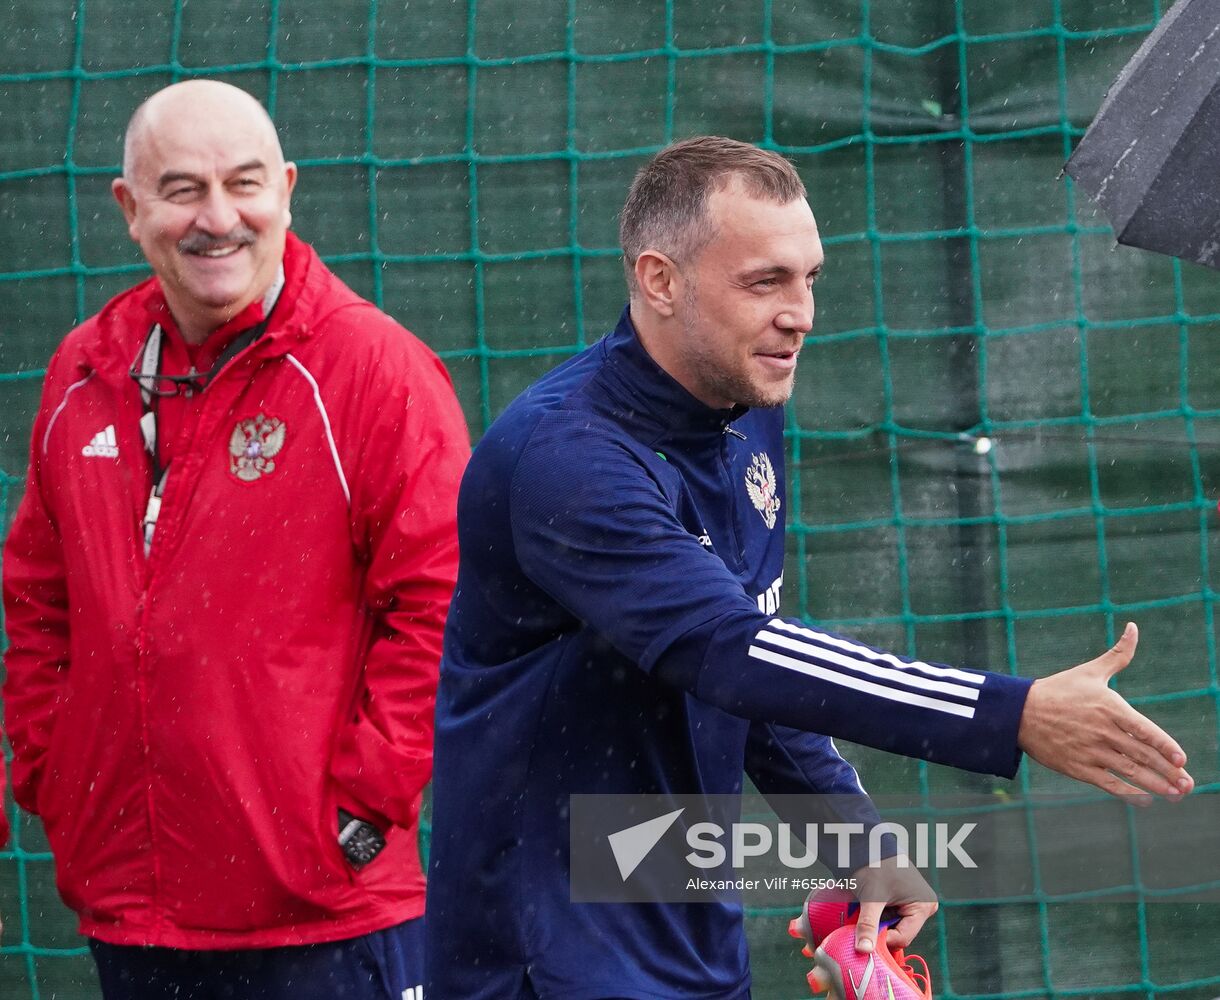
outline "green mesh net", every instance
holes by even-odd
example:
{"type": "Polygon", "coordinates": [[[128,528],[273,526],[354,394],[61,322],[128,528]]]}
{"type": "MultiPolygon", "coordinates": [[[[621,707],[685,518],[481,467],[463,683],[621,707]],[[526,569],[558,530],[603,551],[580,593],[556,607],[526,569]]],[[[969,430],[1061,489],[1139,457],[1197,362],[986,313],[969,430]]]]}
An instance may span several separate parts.
{"type": "MultiPolygon", "coordinates": [[[[446,358],[475,436],[528,382],[611,327],[624,299],[615,217],[636,167],[671,138],[709,131],[780,149],[803,172],[829,257],[788,420],[791,533],[785,611],[910,654],[1036,676],[1098,654],[1130,617],[1141,623],[1143,653],[1117,687],[1186,745],[1203,788],[1217,784],[1217,677],[1209,531],[1220,431],[1220,283],[1213,272],[1114,246],[1104,220],[1056,174],[1115,74],[1163,12],[1157,0],[739,0],[571,0],[529,4],[516,0],[265,0],[236,5],[210,0],[10,0],[0,17],[0,529],[8,524],[22,490],[27,438],[46,360],[65,331],[146,272],[109,196],[127,116],[154,88],[195,75],[224,77],[266,101],[302,174],[294,201],[296,228],[351,286],[404,322],[446,358]]],[[[1106,890],[1063,901],[1039,891],[996,905],[947,903],[921,938],[939,997],[1212,996],[1220,992],[1216,907],[1154,896],[1126,871],[1106,890]]],[[[72,916],[59,904],[42,829],[7,803],[16,833],[0,860],[0,996],[35,1000],[99,995],[72,916]]],[[[788,908],[750,910],[756,997],[802,997],[804,968],[784,933],[788,908]]],[[[872,791],[988,791],[988,781],[848,747],[872,791]]],[[[1026,768],[1018,782],[1025,791],[1061,791],[1068,783],[1045,771],[1026,768]]]]}

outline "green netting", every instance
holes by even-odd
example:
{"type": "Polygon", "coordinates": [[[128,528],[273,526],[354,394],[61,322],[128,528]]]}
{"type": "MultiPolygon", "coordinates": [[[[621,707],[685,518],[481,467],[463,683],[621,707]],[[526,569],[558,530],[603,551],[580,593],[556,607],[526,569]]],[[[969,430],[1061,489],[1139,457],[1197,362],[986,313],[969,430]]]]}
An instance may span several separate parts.
{"type": "MultiPolygon", "coordinates": [[[[791,531],[786,610],[921,656],[1037,676],[1096,654],[1129,616],[1141,622],[1143,654],[1118,687],[1187,746],[1203,786],[1218,782],[1216,652],[1208,525],[1220,431],[1220,286],[1214,273],[1114,246],[1103,220],[1056,175],[1113,77],[1163,11],[1157,0],[746,0],[720,5],[692,0],[398,0],[270,0],[233,5],[211,0],[9,0],[0,22],[0,527],[7,524],[21,491],[28,429],[46,359],[64,332],[146,271],[109,198],[126,117],[153,88],[194,75],[222,76],[265,99],[302,174],[293,206],[297,226],[349,284],[406,323],[445,356],[476,435],[527,382],[610,327],[624,298],[614,221],[634,169],[671,137],[719,131],[785,152],[802,170],[827,243],[828,265],[789,418],[791,531]]],[[[1219,992],[1215,907],[1159,898],[1142,886],[1136,861],[1108,890],[1065,902],[1038,891],[1000,906],[946,905],[923,936],[939,997],[1170,996],[1201,1000],[1219,992]],[[1135,904],[1111,898],[1132,888],[1135,904]]],[[[54,891],[52,868],[37,821],[17,817],[14,840],[0,856],[0,996],[96,997],[90,964],[54,891]]],[[[783,932],[787,911],[753,910],[750,931],[759,998],[803,996],[803,970],[783,932]]],[[[989,782],[854,748],[872,790],[987,790],[989,782]]],[[[1062,791],[1067,782],[1039,769],[1021,775],[1025,791],[1062,791]]]]}

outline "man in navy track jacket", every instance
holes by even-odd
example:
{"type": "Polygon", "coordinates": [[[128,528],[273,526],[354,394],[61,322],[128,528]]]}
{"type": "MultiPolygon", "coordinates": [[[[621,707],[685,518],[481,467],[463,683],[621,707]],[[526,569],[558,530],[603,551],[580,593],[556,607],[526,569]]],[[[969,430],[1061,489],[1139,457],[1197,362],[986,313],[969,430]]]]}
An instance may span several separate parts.
{"type": "MultiPolygon", "coordinates": [[[[489,428],[466,471],[459,502],[460,570],[445,637],[436,732],[433,835],[427,920],[429,1000],[694,997],[733,1000],[750,995],[742,910],[739,904],[581,904],[570,902],[568,806],[572,793],[736,793],[745,771],[763,793],[864,793],[832,736],[965,769],[1012,777],[1024,752],[1060,771],[1115,792],[1185,793],[1192,787],[1181,748],[1105,685],[1135,651],[1134,625],[1104,657],[1039,682],[909,660],[777,616],[783,573],[785,497],[782,405],[791,394],[799,350],[813,323],[812,285],[824,261],[817,229],[797,173],[782,157],[731,140],[707,137],[674,144],[638,174],[622,216],[621,233],[631,301],[613,332],[533,385],[489,428]]],[[[899,898],[904,916],[889,943],[906,944],[935,908],[934,901],[899,898]]],[[[871,948],[882,903],[866,905],[858,942],[871,948]]]]}

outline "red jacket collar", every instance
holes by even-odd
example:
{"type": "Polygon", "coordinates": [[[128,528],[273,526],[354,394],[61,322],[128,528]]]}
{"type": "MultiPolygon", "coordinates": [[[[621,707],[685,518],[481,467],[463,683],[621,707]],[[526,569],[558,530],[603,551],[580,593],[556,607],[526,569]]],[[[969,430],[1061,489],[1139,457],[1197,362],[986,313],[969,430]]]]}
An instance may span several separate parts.
{"type": "MultiPolygon", "coordinates": [[[[158,279],[153,276],[119,295],[106,304],[96,317],[96,337],[84,346],[86,365],[100,373],[126,377],[153,324],[172,325],[173,321],[158,279]]],[[[311,323],[317,321],[316,306],[334,280],[313,249],[289,231],[286,236],[284,260],[285,282],[267,330],[252,348],[265,357],[285,353],[311,335],[311,323]]],[[[248,327],[263,319],[261,301],[255,301],[216,332],[248,327]]]]}

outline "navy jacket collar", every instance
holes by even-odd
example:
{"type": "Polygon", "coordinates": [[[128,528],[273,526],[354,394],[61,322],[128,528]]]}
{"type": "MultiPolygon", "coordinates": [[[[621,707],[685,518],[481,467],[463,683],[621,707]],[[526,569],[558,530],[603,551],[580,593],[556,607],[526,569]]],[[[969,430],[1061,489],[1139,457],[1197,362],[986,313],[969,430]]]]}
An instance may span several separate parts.
{"type": "Polygon", "coordinates": [[[606,364],[605,373],[635,413],[652,417],[665,431],[721,432],[748,411],[748,407],[740,405],[727,409],[715,409],[699,401],[653,360],[640,341],[626,306],[616,327],[602,342],[606,364]]]}

